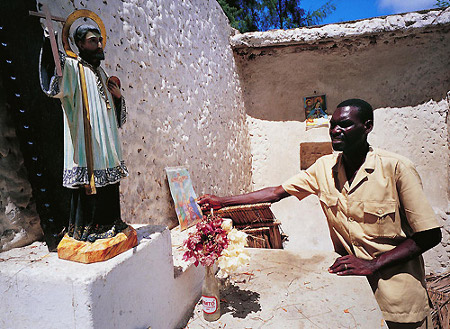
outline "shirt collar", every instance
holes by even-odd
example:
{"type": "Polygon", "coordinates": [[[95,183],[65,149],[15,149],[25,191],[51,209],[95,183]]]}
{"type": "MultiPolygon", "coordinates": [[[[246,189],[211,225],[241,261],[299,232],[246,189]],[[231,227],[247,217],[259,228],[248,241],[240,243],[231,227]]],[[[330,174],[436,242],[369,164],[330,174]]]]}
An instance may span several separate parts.
{"type": "MultiPolygon", "coordinates": [[[[369,145],[369,150],[367,154],[364,162],[361,166],[366,172],[371,173],[375,168],[375,153],[373,147],[369,145]]],[[[333,172],[339,172],[339,170],[342,166],[342,170],[344,170],[343,163],[343,159],[342,152],[339,152],[337,156],[335,165],[332,168],[333,172]]]]}
{"type": "Polygon", "coordinates": [[[343,159],[342,152],[338,154],[335,164],[332,169],[334,177],[338,178],[338,181],[341,182],[343,188],[347,190],[349,193],[353,190],[370,174],[374,171],[375,167],[375,153],[372,147],[369,144],[369,150],[367,154],[364,162],[359,169],[351,185],[349,185],[345,172],[345,168],[343,163],[343,159]]]}
{"type": "Polygon", "coordinates": [[[371,173],[374,171],[375,167],[375,153],[372,147],[372,146],[369,145],[369,150],[366,156],[366,158],[362,166],[366,172],[371,173]]]}

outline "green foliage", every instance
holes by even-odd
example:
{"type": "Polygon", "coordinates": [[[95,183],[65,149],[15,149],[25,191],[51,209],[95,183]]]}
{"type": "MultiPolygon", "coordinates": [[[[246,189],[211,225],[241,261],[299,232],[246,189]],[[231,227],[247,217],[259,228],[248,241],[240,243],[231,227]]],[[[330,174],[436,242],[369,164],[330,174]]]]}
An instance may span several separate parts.
{"type": "Polygon", "coordinates": [[[330,0],[316,10],[310,11],[306,11],[300,6],[302,1],[296,0],[218,0],[219,3],[230,21],[231,26],[237,29],[241,32],[260,31],[265,31],[271,29],[288,29],[319,24],[324,18],[335,10],[334,0],[330,0]]]}
{"type": "Polygon", "coordinates": [[[435,6],[439,8],[446,7],[450,6],[450,1],[448,0],[436,0],[435,6]]]}
{"type": "Polygon", "coordinates": [[[336,9],[336,7],[333,2],[334,1],[329,1],[316,10],[312,12],[309,12],[306,19],[307,19],[307,26],[316,25],[320,24],[323,20],[324,19],[336,9]]]}
{"type": "Polygon", "coordinates": [[[255,13],[258,8],[257,1],[222,0],[221,0],[218,0],[219,5],[221,6],[229,20],[232,27],[237,29],[242,32],[253,31],[257,29],[253,22],[255,21],[255,13]]]}

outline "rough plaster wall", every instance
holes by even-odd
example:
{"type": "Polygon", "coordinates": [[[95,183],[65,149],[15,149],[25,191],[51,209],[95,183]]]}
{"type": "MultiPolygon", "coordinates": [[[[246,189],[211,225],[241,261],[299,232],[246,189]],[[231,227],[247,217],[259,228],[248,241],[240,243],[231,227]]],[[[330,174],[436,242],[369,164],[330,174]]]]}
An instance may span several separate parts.
{"type": "Polygon", "coordinates": [[[236,54],[243,84],[244,98],[248,115],[256,118],[273,121],[304,121],[303,97],[318,94],[326,94],[328,109],[332,112],[338,103],[343,100],[357,97],[367,100],[374,108],[414,106],[426,102],[431,99],[438,101],[446,97],[450,80],[448,45],[450,41],[450,24],[438,30],[405,35],[400,32],[387,35],[363,36],[345,39],[341,41],[324,41],[324,44],[287,46],[258,49],[237,49],[236,54]]]}
{"type": "Polygon", "coordinates": [[[374,130],[369,136],[369,140],[372,145],[389,150],[407,157],[413,161],[422,179],[425,192],[433,206],[442,229],[443,236],[442,243],[425,254],[427,271],[441,272],[447,270],[450,263],[450,247],[448,243],[450,236],[450,211],[447,194],[449,186],[448,165],[450,163],[449,154],[447,121],[449,109],[448,97],[438,102],[432,100],[414,107],[392,108],[381,108],[376,110],[374,116],[374,130]]]}
{"type": "Polygon", "coordinates": [[[106,26],[108,36],[105,52],[106,59],[104,66],[109,74],[116,75],[121,79],[123,92],[127,101],[128,120],[121,133],[125,160],[130,171],[130,177],[121,182],[122,218],[130,223],[148,223],[174,226],[177,222],[167,183],[164,167],[171,166],[188,165],[196,193],[214,193],[222,195],[241,192],[250,188],[250,148],[245,118],[245,112],[233,55],[229,42],[230,27],[226,18],[216,0],[166,1],[134,0],[125,2],[117,0],[55,1],[43,0],[38,3],[48,3],[53,15],[65,17],[75,9],[89,9],[100,15],[106,26]]]}
{"type": "Polygon", "coordinates": [[[329,39],[340,40],[357,37],[365,34],[370,35],[378,33],[384,33],[388,35],[393,32],[408,32],[408,30],[415,32],[423,28],[448,24],[450,20],[450,11],[446,8],[436,8],[432,9],[406,13],[338,23],[285,30],[272,30],[268,32],[254,32],[235,35],[231,40],[231,43],[234,48],[261,47],[271,47],[275,45],[286,45],[290,46],[294,44],[311,44],[318,43],[325,44],[329,39]]]}
{"type": "MultiPolygon", "coordinates": [[[[299,170],[299,143],[304,142],[318,142],[329,141],[328,129],[320,128],[306,131],[302,97],[314,94],[326,94],[330,114],[341,100],[356,97],[366,99],[376,108],[375,130],[371,139],[373,145],[405,155],[415,162],[424,181],[424,188],[445,229],[443,245],[426,255],[429,260],[429,270],[439,271],[449,266],[448,239],[448,186],[449,176],[448,125],[447,120],[448,110],[447,95],[450,78],[448,48],[450,37],[448,25],[446,20],[445,25],[432,29],[423,28],[407,33],[403,30],[386,33],[348,36],[343,32],[350,24],[343,23],[339,41],[318,39],[314,44],[276,46],[276,36],[265,35],[259,39],[274,40],[274,45],[263,48],[236,48],[235,52],[243,87],[252,147],[253,186],[257,188],[270,185],[278,185],[299,170]]],[[[273,206],[275,213],[282,222],[283,228],[290,237],[287,249],[316,248],[331,248],[324,218],[317,199],[313,195],[300,203],[292,197],[273,206]]],[[[252,45],[252,35],[235,36],[252,45]]],[[[376,30],[377,25],[361,23],[376,30]]]]}
{"type": "Polygon", "coordinates": [[[35,203],[32,197],[32,191],[28,180],[14,126],[5,105],[3,90],[0,82],[0,251],[5,251],[15,247],[21,247],[42,238],[42,231],[39,224],[39,218],[35,208],[35,203]]]}
{"type": "MultiPolygon", "coordinates": [[[[448,243],[450,236],[450,210],[448,206],[448,167],[449,163],[447,118],[449,107],[447,98],[439,102],[431,101],[414,107],[375,109],[374,130],[369,136],[369,142],[373,145],[406,156],[414,162],[421,176],[426,194],[432,204],[442,228],[443,237],[442,244],[425,254],[427,271],[441,272],[448,268],[450,261],[450,247],[448,243]]],[[[275,186],[280,184],[298,171],[300,167],[299,146],[300,142],[318,142],[329,141],[328,128],[319,128],[306,131],[304,122],[287,121],[283,122],[272,122],[247,116],[252,145],[252,182],[255,190],[266,186],[275,186]]],[[[332,250],[325,218],[315,195],[298,202],[295,198],[288,198],[272,206],[278,219],[282,220],[282,228],[291,237],[285,247],[290,250],[312,249],[325,250],[332,250]]]]}
{"type": "Polygon", "coordinates": [[[449,108],[447,98],[438,102],[431,100],[423,104],[416,106],[397,108],[384,108],[376,109],[374,115],[374,128],[369,137],[369,142],[373,145],[403,155],[414,162],[418,171],[421,176],[425,191],[434,207],[446,211],[448,206],[448,169],[449,157],[447,135],[447,118],[449,108]]]}
{"type": "MultiPolygon", "coordinates": [[[[305,122],[292,121],[280,122],[273,122],[254,118],[247,116],[251,140],[252,160],[252,183],[255,190],[263,187],[279,185],[299,171],[300,167],[300,142],[311,141],[330,141],[327,137],[327,128],[321,128],[305,131],[306,127],[305,122]]],[[[272,209],[277,218],[282,224],[282,229],[289,236],[289,240],[284,247],[289,250],[333,250],[331,241],[328,237],[328,228],[325,217],[320,207],[318,197],[310,196],[299,202],[295,197],[287,198],[272,205],[272,209]]]]}

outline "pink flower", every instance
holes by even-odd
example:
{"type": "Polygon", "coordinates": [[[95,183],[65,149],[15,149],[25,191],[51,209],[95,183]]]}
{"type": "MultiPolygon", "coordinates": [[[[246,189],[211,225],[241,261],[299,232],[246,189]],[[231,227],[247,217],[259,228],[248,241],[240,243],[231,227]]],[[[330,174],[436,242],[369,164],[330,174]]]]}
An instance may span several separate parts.
{"type": "Polygon", "coordinates": [[[221,217],[208,215],[210,216],[203,216],[202,220],[196,224],[196,231],[190,234],[184,243],[184,245],[187,249],[183,256],[183,260],[188,261],[194,261],[194,265],[198,266],[199,263],[205,266],[212,265],[216,259],[220,257],[224,249],[227,248],[228,244],[227,232],[221,227],[223,221],[221,217]]]}

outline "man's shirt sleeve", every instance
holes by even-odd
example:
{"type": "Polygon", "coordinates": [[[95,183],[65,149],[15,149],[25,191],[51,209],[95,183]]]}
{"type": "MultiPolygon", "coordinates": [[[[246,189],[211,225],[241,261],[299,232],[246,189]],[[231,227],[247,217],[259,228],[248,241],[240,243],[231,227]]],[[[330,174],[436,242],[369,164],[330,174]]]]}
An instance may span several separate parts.
{"type": "Polygon", "coordinates": [[[315,163],[306,170],[304,170],[289,179],[282,184],[283,189],[288,193],[296,197],[300,200],[311,194],[318,194],[319,187],[317,177],[318,161],[315,163]]]}
{"type": "Polygon", "coordinates": [[[412,163],[406,163],[402,161],[399,161],[395,171],[396,185],[401,205],[404,210],[409,226],[412,228],[413,232],[418,232],[428,230],[433,228],[440,227],[435,214],[429,203],[423,190],[420,177],[412,163]]]}

